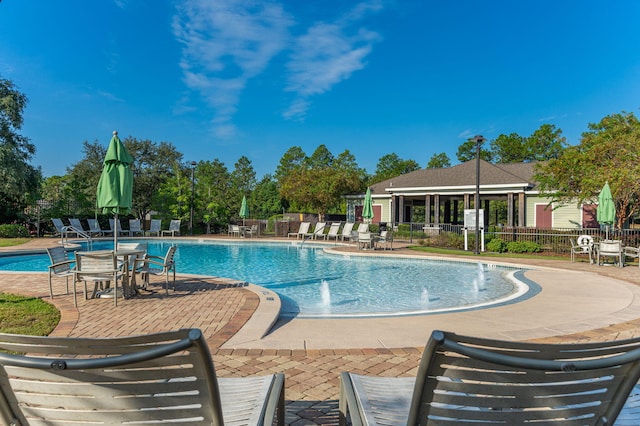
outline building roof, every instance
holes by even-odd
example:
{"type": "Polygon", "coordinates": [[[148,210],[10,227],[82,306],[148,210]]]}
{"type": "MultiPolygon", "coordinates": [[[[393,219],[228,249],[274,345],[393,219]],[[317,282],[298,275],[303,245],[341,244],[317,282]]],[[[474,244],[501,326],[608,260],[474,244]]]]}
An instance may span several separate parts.
{"type": "MultiPolygon", "coordinates": [[[[402,192],[426,191],[433,192],[444,192],[467,189],[476,185],[476,161],[472,160],[451,167],[443,168],[424,169],[418,170],[377,183],[371,186],[372,195],[378,195],[402,192]]],[[[493,164],[480,159],[480,188],[484,190],[492,188],[500,192],[499,187],[506,191],[513,191],[518,187],[520,191],[533,189],[536,185],[534,178],[534,167],[536,163],[493,164]]]]}

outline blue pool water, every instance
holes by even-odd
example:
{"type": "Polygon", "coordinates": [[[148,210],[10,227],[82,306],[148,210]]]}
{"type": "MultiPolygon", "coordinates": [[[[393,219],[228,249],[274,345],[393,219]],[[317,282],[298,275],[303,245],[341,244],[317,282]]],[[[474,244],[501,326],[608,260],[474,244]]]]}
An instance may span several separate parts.
{"type": "MultiPolygon", "coordinates": [[[[163,255],[170,244],[177,243],[176,262],[178,272],[232,278],[256,284],[275,291],[281,297],[283,305],[281,315],[311,317],[381,315],[401,315],[470,308],[520,296],[527,290],[525,285],[509,277],[515,270],[493,265],[402,258],[346,256],[325,253],[322,246],[305,243],[301,249],[297,243],[270,243],[169,240],[147,239],[149,254],[163,255]]],[[[0,271],[46,271],[50,262],[46,254],[0,257],[0,271]]],[[[112,242],[96,242],[93,249],[113,248],[112,242]]]]}

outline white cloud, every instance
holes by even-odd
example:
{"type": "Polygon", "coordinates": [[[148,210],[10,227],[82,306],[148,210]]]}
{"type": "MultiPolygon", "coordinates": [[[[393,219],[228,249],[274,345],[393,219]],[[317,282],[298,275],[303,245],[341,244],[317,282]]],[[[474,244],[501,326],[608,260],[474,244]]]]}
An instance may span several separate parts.
{"type": "Polygon", "coordinates": [[[375,0],[360,3],[343,16],[331,23],[321,22],[314,25],[303,35],[296,40],[287,68],[289,72],[287,91],[294,92],[297,96],[291,106],[283,115],[286,119],[303,119],[306,114],[306,108],[309,104],[308,100],[310,96],[321,94],[330,90],[338,83],[351,77],[352,73],[364,68],[366,64],[366,57],[371,53],[374,43],[380,40],[379,34],[360,26],[360,21],[368,12],[381,10],[382,6],[380,1],[375,0]]]}
{"type": "Polygon", "coordinates": [[[227,137],[233,136],[236,128],[230,122],[237,109],[239,97],[248,80],[260,74],[266,67],[269,61],[285,47],[289,39],[288,28],[293,22],[278,3],[266,1],[257,2],[244,0],[192,0],[178,4],[178,12],[173,25],[174,34],[183,45],[181,67],[183,71],[185,84],[190,88],[199,92],[202,97],[215,109],[214,128],[216,135],[227,137]]]}

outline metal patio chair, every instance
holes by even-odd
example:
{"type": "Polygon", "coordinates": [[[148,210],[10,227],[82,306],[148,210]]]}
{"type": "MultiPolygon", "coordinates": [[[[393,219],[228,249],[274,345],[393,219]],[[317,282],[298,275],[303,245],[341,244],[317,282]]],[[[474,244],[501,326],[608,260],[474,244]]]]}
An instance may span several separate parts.
{"type": "Polygon", "coordinates": [[[4,334],[0,334],[0,422],[9,425],[78,424],[111,424],[240,425],[284,425],[284,377],[281,373],[269,375],[238,378],[217,378],[214,365],[205,338],[199,329],[184,329],[176,331],[130,337],[92,339],[88,338],[60,338],[4,334]]]}
{"type": "Polygon", "coordinates": [[[640,376],[640,338],[619,341],[576,344],[542,344],[504,341],[463,336],[434,330],[425,348],[416,377],[387,378],[341,373],[341,390],[339,404],[339,424],[344,425],[349,416],[353,425],[434,425],[491,424],[519,425],[530,424],[579,425],[613,425],[618,417],[625,424],[640,424],[640,414],[637,408],[640,401],[640,390],[636,385],[640,376]]]}

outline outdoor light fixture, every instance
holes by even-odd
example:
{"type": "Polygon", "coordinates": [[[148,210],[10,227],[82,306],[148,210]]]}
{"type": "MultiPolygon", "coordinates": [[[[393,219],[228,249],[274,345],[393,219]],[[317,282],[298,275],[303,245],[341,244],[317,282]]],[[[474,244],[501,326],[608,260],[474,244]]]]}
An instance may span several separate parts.
{"type": "Polygon", "coordinates": [[[484,136],[478,135],[472,138],[476,145],[476,188],[474,204],[475,206],[475,247],[474,254],[479,254],[480,225],[479,216],[479,209],[480,201],[479,203],[480,191],[480,152],[481,146],[485,140],[484,136]]]}
{"type": "Polygon", "coordinates": [[[192,183],[191,194],[190,218],[189,227],[190,234],[193,235],[193,227],[194,205],[195,183],[195,168],[197,164],[194,160],[190,162],[191,170],[191,179],[192,183]]]}

